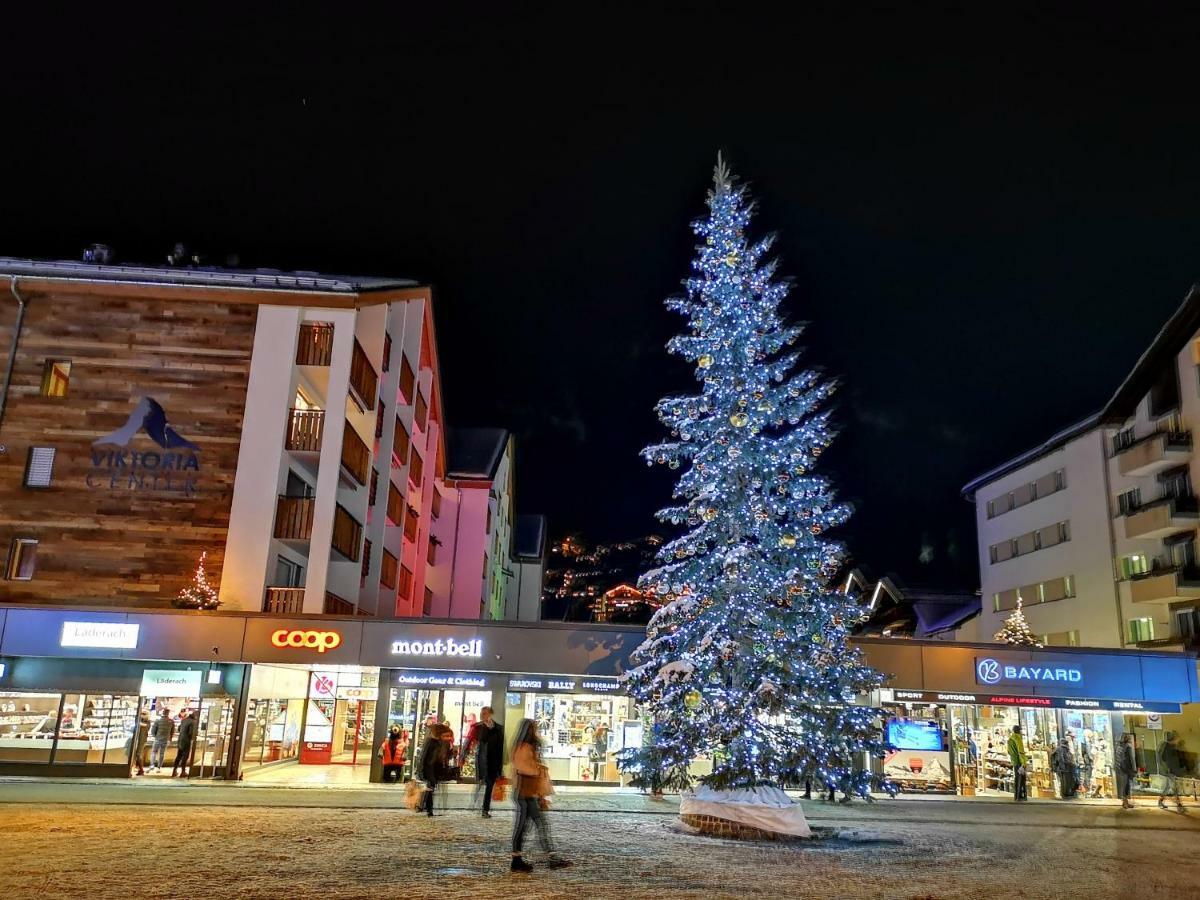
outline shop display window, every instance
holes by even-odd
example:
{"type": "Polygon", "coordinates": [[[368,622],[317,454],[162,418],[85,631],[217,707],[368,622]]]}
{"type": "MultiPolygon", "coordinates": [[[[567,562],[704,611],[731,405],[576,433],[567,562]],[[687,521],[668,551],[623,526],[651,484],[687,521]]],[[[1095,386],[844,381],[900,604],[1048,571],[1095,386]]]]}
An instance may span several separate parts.
{"type": "Polygon", "coordinates": [[[946,707],[938,705],[906,704],[886,707],[885,735],[889,748],[883,760],[883,773],[905,793],[947,793],[952,791],[951,756],[946,707]]]}
{"type": "Polygon", "coordinates": [[[139,702],[137,695],[65,694],[58,723],[58,731],[54,757],[54,763],[128,764],[130,757],[139,702]]]}
{"type": "Polygon", "coordinates": [[[0,762],[50,763],[63,695],[56,693],[0,692],[0,762]]]}
{"type": "Polygon", "coordinates": [[[506,721],[514,724],[524,717],[534,720],[543,743],[543,757],[550,770],[550,777],[555,781],[616,783],[621,780],[616,765],[616,752],[623,748],[627,722],[638,722],[632,699],[616,696],[527,693],[507,695],[506,721]]]}
{"type": "Polygon", "coordinates": [[[1054,797],[1057,782],[1050,765],[1050,755],[1057,744],[1060,732],[1056,710],[994,706],[950,706],[959,792],[965,795],[995,796],[1012,794],[1014,781],[1013,768],[1007,750],[1008,739],[1014,725],[1021,724],[1025,749],[1030,761],[1027,777],[1027,787],[1030,797],[1054,797]]]}

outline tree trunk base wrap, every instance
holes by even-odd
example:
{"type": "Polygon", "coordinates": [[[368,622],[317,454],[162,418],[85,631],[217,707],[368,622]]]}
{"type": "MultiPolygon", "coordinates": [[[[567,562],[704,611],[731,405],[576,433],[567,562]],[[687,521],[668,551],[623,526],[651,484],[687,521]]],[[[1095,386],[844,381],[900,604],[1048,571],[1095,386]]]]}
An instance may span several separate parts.
{"type": "Polygon", "coordinates": [[[777,788],[765,787],[727,791],[719,791],[702,786],[696,793],[682,795],[680,807],[680,819],[686,825],[708,835],[749,840],[793,840],[813,837],[801,806],[777,788]]]}
{"type": "Polygon", "coordinates": [[[717,837],[759,841],[788,841],[800,839],[798,836],[765,830],[738,822],[709,815],[680,815],[683,823],[703,834],[717,837]]]}

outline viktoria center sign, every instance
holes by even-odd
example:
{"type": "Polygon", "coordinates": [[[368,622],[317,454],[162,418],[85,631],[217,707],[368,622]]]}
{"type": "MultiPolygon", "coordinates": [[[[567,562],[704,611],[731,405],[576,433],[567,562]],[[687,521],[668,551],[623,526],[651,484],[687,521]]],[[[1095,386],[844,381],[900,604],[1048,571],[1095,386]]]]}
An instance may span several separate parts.
{"type": "Polygon", "coordinates": [[[144,396],[121,428],[93,442],[91,455],[92,469],[86,477],[87,487],[94,489],[177,492],[192,498],[197,492],[197,479],[200,470],[199,447],[179,434],[168,422],[164,408],[153,398],[144,396]],[[138,433],[145,433],[159,449],[139,450],[129,448],[138,433]]]}
{"type": "Polygon", "coordinates": [[[393,642],[391,652],[395,655],[430,656],[456,656],[478,658],[482,657],[482,639],[477,638],[470,641],[459,642],[448,639],[438,639],[434,641],[401,640],[393,642]]]}
{"type": "Polygon", "coordinates": [[[990,657],[976,659],[976,683],[988,685],[1005,684],[1063,684],[1080,685],[1083,680],[1082,670],[1076,667],[1057,663],[1004,663],[990,657]]]}

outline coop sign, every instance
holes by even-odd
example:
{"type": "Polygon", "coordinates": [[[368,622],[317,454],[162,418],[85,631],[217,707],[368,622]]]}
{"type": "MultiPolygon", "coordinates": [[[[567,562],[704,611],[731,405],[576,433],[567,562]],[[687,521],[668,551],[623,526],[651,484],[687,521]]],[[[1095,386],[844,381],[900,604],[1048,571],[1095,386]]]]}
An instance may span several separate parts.
{"type": "Polygon", "coordinates": [[[1001,683],[1020,684],[1080,684],[1083,679],[1082,671],[1077,667],[1055,664],[1033,664],[1005,663],[989,657],[976,659],[976,679],[978,684],[993,685],[1001,683]]]}
{"type": "Polygon", "coordinates": [[[432,641],[406,640],[400,640],[393,642],[391,651],[393,655],[416,656],[454,657],[482,658],[483,654],[481,637],[463,642],[455,641],[447,638],[432,641]]]}
{"type": "Polygon", "coordinates": [[[342,635],[336,631],[278,629],[271,636],[271,642],[274,647],[281,648],[300,648],[316,650],[320,654],[336,648],[342,644],[342,635]]]}

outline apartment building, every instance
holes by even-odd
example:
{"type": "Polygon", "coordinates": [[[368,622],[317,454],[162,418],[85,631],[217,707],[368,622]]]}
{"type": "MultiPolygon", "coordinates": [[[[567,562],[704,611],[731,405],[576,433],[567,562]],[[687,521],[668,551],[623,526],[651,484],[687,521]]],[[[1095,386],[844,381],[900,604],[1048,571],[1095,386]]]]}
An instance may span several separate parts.
{"type": "Polygon", "coordinates": [[[1200,569],[1197,565],[1196,540],[1200,511],[1192,488],[1200,462],[1193,450],[1192,430],[1200,420],[1200,292],[1194,287],[1102,409],[967,484],[963,494],[975,503],[983,601],[980,635],[988,640],[1020,600],[1032,630],[1048,645],[1195,647],[1200,626],[1200,569]]]}
{"type": "Polygon", "coordinates": [[[447,484],[446,438],[430,289],[409,280],[253,270],[97,265],[0,258],[6,308],[0,307],[0,345],[9,350],[0,393],[0,547],[6,555],[0,602],[168,607],[190,580],[201,552],[223,608],[281,614],[320,613],[384,617],[432,615],[481,616],[478,589],[471,609],[451,603],[455,544],[481,540],[463,529],[479,524],[445,508],[459,490],[447,484]]]}

